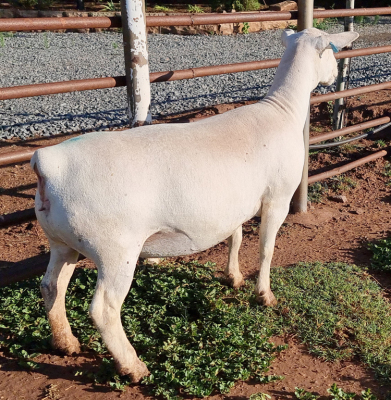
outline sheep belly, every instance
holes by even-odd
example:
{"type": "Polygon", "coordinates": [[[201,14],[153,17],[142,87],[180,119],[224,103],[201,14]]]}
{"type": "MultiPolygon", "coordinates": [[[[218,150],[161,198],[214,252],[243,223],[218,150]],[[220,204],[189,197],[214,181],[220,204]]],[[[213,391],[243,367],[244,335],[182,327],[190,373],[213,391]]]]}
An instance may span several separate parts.
{"type": "Polygon", "coordinates": [[[181,256],[193,254],[207,249],[218,243],[214,239],[213,242],[206,243],[208,240],[195,241],[182,231],[175,231],[173,232],[158,232],[149,237],[144,244],[140,255],[142,258],[159,257],[181,256]]]}

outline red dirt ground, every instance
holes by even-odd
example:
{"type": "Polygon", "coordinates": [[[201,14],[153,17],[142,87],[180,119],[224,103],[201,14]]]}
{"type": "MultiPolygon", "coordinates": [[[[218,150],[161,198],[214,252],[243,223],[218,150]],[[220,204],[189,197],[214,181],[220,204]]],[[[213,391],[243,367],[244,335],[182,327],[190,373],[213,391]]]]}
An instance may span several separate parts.
{"type": "MultiPolygon", "coordinates": [[[[386,185],[391,179],[384,174],[386,165],[390,160],[390,155],[344,174],[350,181],[339,182],[335,179],[326,180],[329,190],[319,203],[312,203],[307,215],[289,215],[279,232],[276,242],[272,266],[288,266],[301,261],[341,261],[369,267],[371,255],[367,248],[367,243],[389,236],[391,228],[391,186],[386,185]],[[347,199],[347,203],[338,203],[329,196],[343,193],[347,199]],[[349,188],[349,183],[357,184],[355,188],[349,188]]],[[[89,352],[76,356],[68,357],[52,352],[40,356],[38,360],[44,366],[35,372],[24,371],[13,358],[0,351],[0,400],[29,399],[148,399],[148,390],[140,385],[129,387],[124,394],[103,386],[94,386],[86,377],[74,375],[77,370],[94,372],[99,364],[101,357],[89,352]]],[[[338,363],[328,363],[310,355],[305,346],[297,342],[294,337],[278,337],[273,340],[279,344],[286,343],[290,346],[272,363],[271,372],[286,377],[281,381],[265,385],[254,382],[239,382],[228,395],[214,395],[211,399],[246,400],[252,393],[261,392],[270,394],[273,399],[293,399],[295,386],[326,396],[328,387],[334,382],[346,391],[359,393],[368,386],[381,399],[391,392],[391,387],[380,387],[373,373],[355,360],[338,363]]],[[[0,268],[12,268],[13,263],[46,252],[48,244],[42,231],[35,221],[16,226],[0,229],[0,268]]],[[[0,168],[0,215],[33,207],[35,188],[35,177],[27,163],[0,168]]],[[[376,151],[385,144],[366,140],[342,147],[332,153],[316,154],[310,157],[311,174],[322,172],[334,165],[340,165],[376,151]]],[[[362,96],[350,101],[349,122],[355,123],[389,114],[391,92],[387,90],[362,96]]],[[[258,268],[257,221],[253,220],[244,226],[244,240],[240,251],[241,269],[247,279],[255,279],[258,268]]],[[[239,105],[222,105],[203,110],[165,118],[159,122],[189,121],[223,112],[239,105]]],[[[177,259],[197,259],[201,262],[212,261],[223,267],[227,260],[227,243],[222,243],[196,256],[177,259]]],[[[326,105],[312,108],[312,134],[329,129],[329,116],[326,105]]],[[[49,140],[37,139],[26,142],[8,141],[0,142],[0,154],[40,145],[49,140]]],[[[391,292],[391,276],[377,273],[374,277],[384,289],[387,297],[391,292]]],[[[381,139],[386,143],[384,148],[388,150],[390,129],[377,135],[375,139],[381,139]]],[[[81,261],[80,265],[88,265],[89,261],[81,261]]]]}

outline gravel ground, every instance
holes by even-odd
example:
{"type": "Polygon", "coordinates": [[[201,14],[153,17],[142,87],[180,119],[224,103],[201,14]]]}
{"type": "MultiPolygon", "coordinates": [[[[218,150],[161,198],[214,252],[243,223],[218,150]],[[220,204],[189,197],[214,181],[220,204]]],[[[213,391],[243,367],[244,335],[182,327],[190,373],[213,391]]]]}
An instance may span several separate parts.
{"type": "MultiPolygon", "coordinates": [[[[124,75],[122,44],[122,35],[118,33],[93,33],[89,34],[69,33],[17,33],[13,35],[0,35],[0,86],[4,87],[67,80],[124,75]]],[[[46,136],[71,132],[111,129],[127,125],[126,96],[125,88],[109,89],[70,93],[4,101],[0,102],[0,139],[18,138],[26,139],[36,134],[46,136]]],[[[231,36],[208,36],[149,35],[150,72],[212,65],[276,58],[282,56],[283,48],[280,41],[281,31],[266,31],[261,33],[231,36]]],[[[181,81],[151,84],[152,102],[151,109],[153,117],[175,113],[220,103],[262,98],[266,93],[274,75],[275,69],[208,77],[181,81]]],[[[391,53],[353,59],[350,87],[377,83],[391,79],[391,53]]],[[[381,18],[377,25],[355,26],[361,35],[354,48],[387,45],[391,38],[391,19],[381,18]]],[[[330,27],[329,32],[338,32],[343,30],[342,24],[330,27]]],[[[316,88],[322,92],[329,91],[324,88],[316,88]]]]}

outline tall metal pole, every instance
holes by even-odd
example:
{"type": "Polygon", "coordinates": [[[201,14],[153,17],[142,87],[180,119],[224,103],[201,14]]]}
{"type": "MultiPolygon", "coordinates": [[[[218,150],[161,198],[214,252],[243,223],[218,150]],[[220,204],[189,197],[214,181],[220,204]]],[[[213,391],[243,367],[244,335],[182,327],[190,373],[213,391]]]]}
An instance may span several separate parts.
{"type": "MultiPolygon", "coordinates": [[[[301,183],[300,184],[293,197],[292,209],[294,213],[307,212],[308,183],[308,169],[309,147],[309,137],[310,115],[310,108],[308,108],[308,113],[303,132],[305,153],[304,165],[301,183]]],[[[313,12],[314,0],[298,0],[298,21],[297,30],[299,31],[313,27],[313,12]]]]}
{"type": "MultiPolygon", "coordinates": [[[[349,75],[351,58],[345,58],[340,60],[338,67],[338,74],[336,86],[336,91],[347,90],[349,75]]],[[[344,128],[344,118],[345,114],[346,104],[343,98],[336,100],[334,104],[333,121],[333,129],[336,130],[344,128]]],[[[354,31],[354,17],[352,16],[350,17],[345,17],[344,26],[345,31],[354,31]]],[[[346,0],[346,9],[354,9],[354,0],[346,0]]],[[[349,49],[353,48],[351,44],[348,48],[349,49]]]]}
{"type": "Polygon", "coordinates": [[[121,10],[123,33],[124,47],[125,67],[127,86],[130,126],[135,127],[150,124],[152,120],[150,112],[150,89],[146,26],[145,9],[145,4],[143,0],[121,0],[121,10]]]}

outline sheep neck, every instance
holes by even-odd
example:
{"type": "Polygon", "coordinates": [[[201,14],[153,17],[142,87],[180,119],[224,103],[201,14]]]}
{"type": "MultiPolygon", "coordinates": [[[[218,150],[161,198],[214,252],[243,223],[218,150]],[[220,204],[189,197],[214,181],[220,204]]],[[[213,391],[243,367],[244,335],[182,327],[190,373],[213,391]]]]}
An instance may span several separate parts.
{"type": "Polygon", "coordinates": [[[284,112],[288,114],[290,120],[296,121],[300,126],[303,125],[307,116],[311,91],[317,86],[317,76],[314,63],[312,57],[314,54],[314,50],[308,46],[299,43],[287,49],[282,58],[276,73],[273,84],[264,100],[276,108],[278,108],[278,112],[284,112]]]}

